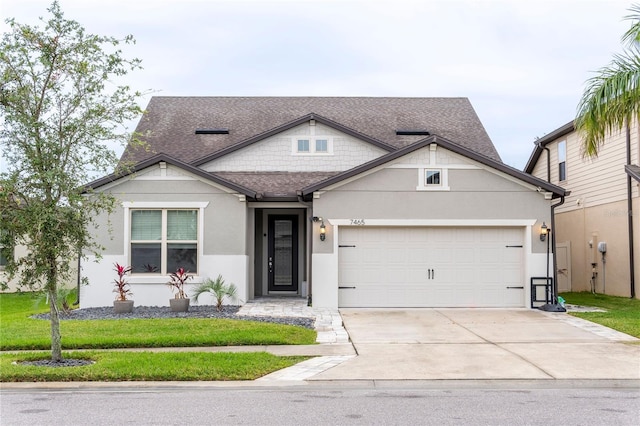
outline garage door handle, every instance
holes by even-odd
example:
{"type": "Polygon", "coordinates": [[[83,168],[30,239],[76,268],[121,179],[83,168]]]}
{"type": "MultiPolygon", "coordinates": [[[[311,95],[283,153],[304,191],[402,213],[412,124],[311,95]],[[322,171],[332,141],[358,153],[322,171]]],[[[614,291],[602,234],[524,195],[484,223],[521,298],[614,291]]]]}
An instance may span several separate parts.
{"type": "Polygon", "coordinates": [[[339,286],[339,289],[354,289],[357,287],[353,286],[339,286]]]}
{"type": "Polygon", "coordinates": [[[524,289],[524,286],[507,286],[509,287],[505,287],[508,289],[524,289]]]}

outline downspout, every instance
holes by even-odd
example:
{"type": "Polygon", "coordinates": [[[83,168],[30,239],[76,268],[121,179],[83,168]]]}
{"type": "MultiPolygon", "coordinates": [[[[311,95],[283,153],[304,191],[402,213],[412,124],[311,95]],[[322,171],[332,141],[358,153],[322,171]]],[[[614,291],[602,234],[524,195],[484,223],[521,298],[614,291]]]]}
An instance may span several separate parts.
{"type": "Polygon", "coordinates": [[[313,243],[313,224],[312,220],[313,214],[313,203],[304,201],[302,194],[299,190],[297,193],[298,202],[306,206],[307,217],[306,224],[307,250],[306,258],[307,266],[307,281],[308,289],[307,300],[308,306],[312,306],[312,265],[313,243]]]}
{"type": "MultiPolygon", "coordinates": [[[[635,276],[634,253],[633,215],[632,194],[632,187],[631,176],[627,173],[627,195],[628,217],[628,233],[629,255],[630,279],[630,297],[635,299],[635,276]]],[[[631,139],[629,123],[627,121],[626,130],[626,149],[627,165],[631,165],[631,139]]]]}
{"type": "MultiPolygon", "coordinates": [[[[566,194],[561,196],[561,201],[557,204],[551,206],[551,243],[552,249],[553,279],[551,291],[552,300],[548,303],[540,307],[541,310],[553,312],[566,312],[566,309],[557,303],[557,264],[555,228],[555,208],[564,204],[566,194]]],[[[550,151],[546,146],[542,146],[540,142],[536,141],[535,143],[537,147],[546,151],[547,155],[547,182],[551,184],[551,174],[550,151]]],[[[548,263],[547,265],[547,276],[548,274],[548,263]]]]}
{"type": "MultiPolygon", "coordinates": [[[[564,204],[565,200],[565,196],[562,194],[560,202],[551,206],[551,228],[552,230],[551,235],[553,252],[552,253],[553,272],[552,295],[553,298],[552,303],[557,305],[557,266],[557,255],[555,231],[555,208],[560,206],[564,204]]],[[[563,311],[567,311],[563,307],[563,311]]]]}
{"type": "Polygon", "coordinates": [[[558,303],[557,286],[557,262],[555,230],[555,208],[564,204],[566,195],[569,195],[569,192],[565,192],[561,197],[560,202],[551,206],[551,242],[553,250],[552,256],[553,270],[553,280],[551,286],[551,294],[552,300],[539,308],[541,310],[551,312],[566,312],[566,309],[558,303]]]}

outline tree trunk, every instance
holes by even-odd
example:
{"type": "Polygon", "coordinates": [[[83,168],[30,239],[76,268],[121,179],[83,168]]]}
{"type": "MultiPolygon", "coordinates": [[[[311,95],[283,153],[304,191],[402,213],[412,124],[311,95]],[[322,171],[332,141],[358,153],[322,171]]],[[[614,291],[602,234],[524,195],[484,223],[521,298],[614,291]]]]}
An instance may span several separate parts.
{"type": "MultiPolygon", "coordinates": [[[[61,337],[60,330],[59,314],[57,306],[57,291],[49,287],[48,291],[49,299],[50,312],[51,334],[51,360],[58,362],[62,361],[61,337]]],[[[54,285],[53,287],[58,287],[54,285]]]]}

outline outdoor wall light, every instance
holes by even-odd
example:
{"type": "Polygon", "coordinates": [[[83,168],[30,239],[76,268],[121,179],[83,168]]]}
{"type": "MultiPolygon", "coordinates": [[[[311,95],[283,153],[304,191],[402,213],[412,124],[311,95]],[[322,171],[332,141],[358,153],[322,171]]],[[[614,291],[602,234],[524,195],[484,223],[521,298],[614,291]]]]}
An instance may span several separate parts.
{"type": "Polygon", "coordinates": [[[323,221],[322,222],[320,228],[320,239],[321,241],[325,241],[326,237],[326,227],[323,221]]]}
{"type": "Polygon", "coordinates": [[[540,239],[543,243],[546,239],[547,235],[551,230],[547,227],[545,222],[543,222],[543,223],[540,230],[540,239]]]}

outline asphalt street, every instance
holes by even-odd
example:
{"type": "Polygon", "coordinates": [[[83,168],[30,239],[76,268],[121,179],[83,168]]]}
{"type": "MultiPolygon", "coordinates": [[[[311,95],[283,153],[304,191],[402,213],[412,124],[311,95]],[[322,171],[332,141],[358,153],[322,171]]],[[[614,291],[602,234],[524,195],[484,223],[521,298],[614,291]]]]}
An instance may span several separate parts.
{"type": "Polygon", "coordinates": [[[474,386],[445,383],[419,383],[395,382],[372,384],[334,384],[330,386],[304,385],[289,387],[242,388],[201,384],[196,387],[149,386],[141,387],[98,387],[84,386],[80,389],[21,389],[4,390],[0,393],[1,425],[96,425],[302,425],[547,425],[552,424],[575,425],[637,425],[640,418],[640,391],[636,388],[620,388],[616,382],[599,382],[596,388],[584,383],[566,383],[551,387],[532,381],[515,383],[478,383],[474,386]]]}

